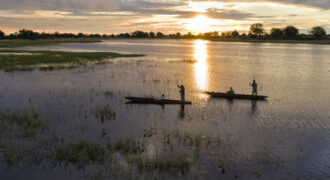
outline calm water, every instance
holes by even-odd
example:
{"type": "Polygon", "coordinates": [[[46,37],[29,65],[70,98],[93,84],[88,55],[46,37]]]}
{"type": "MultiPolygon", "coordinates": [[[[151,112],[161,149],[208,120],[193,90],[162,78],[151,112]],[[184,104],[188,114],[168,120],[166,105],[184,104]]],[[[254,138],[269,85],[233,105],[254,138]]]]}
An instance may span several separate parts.
{"type": "MultiPolygon", "coordinates": [[[[101,144],[105,139],[116,140],[129,138],[145,142],[147,149],[143,156],[150,158],[160,158],[169,159],[179,157],[187,157],[192,167],[186,175],[172,177],[168,174],[162,177],[197,179],[234,179],[235,176],[242,179],[330,179],[330,45],[282,44],[260,44],[178,40],[116,40],[92,44],[70,44],[48,47],[32,47],[27,49],[67,50],[72,51],[106,51],[128,53],[142,53],[147,57],[116,59],[110,64],[67,70],[0,73],[0,108],[15,111],[24,111],[35,110],[41,113],[42,118],[49,123],[50,128],[42,137],[50,137],[54,135],[65,138],[67,142],[85,139],[101,144]],[[147,96],[160,97],[164,93],[166,98],[179,99],[177,84],[184,84],[186,88],[186,98],[194,103],[182,109],[178,106],[129,105],[125,103],[124,96],[147,96]],[[254,103],[250,101],[240,100],[229,101],[221,99],[211,99],[202,91],[226,91],[232,86],[236,93],[251,93],[250,82],[255,78],[259,86],[258,93],[269,96],[268,101],[254,103]],[[219,140],[221,145],[208,145],[190,146],[174,138],[169,145],[162,142],[167,134],[182,136],[204,137],[219,140]],[[92,114],[95,108],[109,105],[116,113],[116,120],[102,122],[92,114]],[[148,138],[144,137],[144,131],[152,129],[156,135],[148,138]],[[113,96],[104,96],[105,91],[111,91],[113,96]],[[224,167],[227,171],[223,174],[220,167],[224,167]],[[188,63],[195,59],[197,63],[188,63]],[[100,135],[105,131],[107,135],[100,135]]],[[[7,166],[5,162],[0,163],[0,178],[27,179],[59,178],[72,179],[89,179],[92,170],[97,172],[98,166],[87,169],[78,169],[72,166],[53,166],[47,159],[40,165],[26,163],[22,160],[17,165],[7,166]]],[[[10,138],[4,134],[1,141],[19,146],[21,140],[10,142],[10,138]]]]}

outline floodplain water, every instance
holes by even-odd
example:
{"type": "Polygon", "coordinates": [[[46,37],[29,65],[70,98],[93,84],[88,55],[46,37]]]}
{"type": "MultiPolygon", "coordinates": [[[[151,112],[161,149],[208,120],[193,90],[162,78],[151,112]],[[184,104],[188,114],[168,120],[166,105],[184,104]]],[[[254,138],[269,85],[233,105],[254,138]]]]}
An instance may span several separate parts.
{"type": "MultiPolygon", "coordinates": [[[[66,142],[74,142],[82,139],[102,144],[106,140],[116,141],[123,139],[132,139],[143,142],[146,148],[143,157],[151,159],[167,159],[186,158],[190,164],[189,172],[178,175],[164,172],[144,173],[140,174],[131,167],[128,173],[130,177],[147,178],[161,177],[165,178],[196,179],[330,179],[330,49],[329,45],[216,42],[200,40],[107,40],[100,43],[77,43],[43,47],[29,47],[24,49],[41,50],[84,51],[103,51],[146,54],[144,57],[112,59],[112,63],[82,67],[75,69],[65,70],[0,73],[0,110],[9,109],[13,111],[27,111],[34,110],[40,113],[43,120],[47,121],[49,129],[42,134],[43,138],[55,136],[64,138],[66,142]],[[126,104],[125,96],[133,96],[161,98],[163,93],[167,99],[181,99],[177,85],[184,84],[186,91],[186,100],[192,101],[192,105],[187,105],[183,108],[175,105],[144,105],[126,104]],[[252,102],[248,100],[238,100],[214,99],[202,92],[206,91],[215,91],[226,92],[232,86],[235,93],[250,94],[252,90],[249,84],[254,78],[258,84],[258,94],[268,96],[267,101],[252,102]],[[99,120],[94,110],[108,105],[116,113],[115,118],[108,121],[99,120]],[[172,141],[163,141],[170,136],[172,141]]],[[[109,174],[100,169],[104,168],[92,164],[89,168],[81,169],[71,166],[53,166],[50,160],[45,159],[39,164],[28,165],[21,159],[18,164],[9,166],[4,161],[0,162],[0,177],[14,179],[60,179],[89,179],[94,172],[102,173],[106,180],[109,174]]],[[[18,146],[22,142],[21,138],[13,141],[4,131],[1,137],[1,142],[18,146]]],[[[116,159],[126,167],[125,157],[121,157],[116,159]]],[[[24,142],[30,147],[34,143],[24,142]]]]}

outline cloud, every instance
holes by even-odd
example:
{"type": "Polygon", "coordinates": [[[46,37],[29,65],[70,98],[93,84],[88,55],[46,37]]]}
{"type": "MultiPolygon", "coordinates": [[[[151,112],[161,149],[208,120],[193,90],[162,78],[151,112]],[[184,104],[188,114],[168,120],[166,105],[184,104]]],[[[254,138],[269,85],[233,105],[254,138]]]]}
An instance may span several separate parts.
{"type": "Polygon", "coordinates": [[[312,25],[329,24],[330,10],[327,10],[330,6],[329,0],[244,0],[242,1],[234,0],[145,0],[45,0],[0,0],[0,29],[15,29],[24,28],[66,31],[101,32],[126,32],[133,31],[137,29],[159,31],[186,31],[185,27],[181,25],[184,20],[200,15],[204,15],[213,19],[215,23],[211,26],[216,30],[247,29],[248,24],[256,22],[261,22],[267,25],[272,25],[283,26],[287,24],[298,25],[303,28],[312,25]],[[195,6],[191,7],[193,1],[195,6]]]}

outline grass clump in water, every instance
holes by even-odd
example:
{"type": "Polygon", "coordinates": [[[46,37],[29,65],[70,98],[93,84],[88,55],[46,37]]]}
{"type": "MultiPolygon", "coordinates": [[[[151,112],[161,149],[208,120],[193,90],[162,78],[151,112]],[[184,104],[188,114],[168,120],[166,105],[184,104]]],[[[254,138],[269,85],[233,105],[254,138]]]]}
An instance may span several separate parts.
{"type": "Polygon", "coordinates": [[[99,118],[100,117],[103,122],[104,119],[109,120],[115,120],[116,118],[116,113],[115,111],[111,109],[110,105],[107,105],[101,108],[96,109],[95,116],[97,118],[99,118]]]}
{"type": "Polygon", "coordinates": [[[87,141],[82,140],[77,143],[72,143],[60,148],[56,151],[56,160],[61,161],[66,161],[74,164],[83,165],[94,162],[103,163],[105,159],[105,153],[106,155],[104,148],[100,145],[92,143],[87,141]]]}
{"type": "Polygon", "coordinates": [[[52,51],[35,51],[13,50],[0,50],[0,70],[3,70],[7,72],[18,71],[30,71],[35,69],[39,69],[43,71],[49,70],[62,69],[69,69],[90,64],[94,64],[103,61],[108,58],[129,57],[138,57],[143,55],[135,54],[121,54],[109,52],[74,52],[52,51]]]}
{"type": "Polygon", "coordinates": [[[16,124],[21,130],[22,136],[25,137],[34,137],[36,136],[38,131],[42,131],[47,127],[46,123],[40,120],[40,116],[37,112],[33,111],[25,113],[9,112],[0,112],[0,119],[9,122],[9,124],[16,124]]]}
{"type": "Polygon", "coordinates": [[[121,153],[128,154],[128,153],[133,154],[140,154],[144,152],[145,150],[145,146],[144,144],[137,141],[129,140],[119,140],[121,141],[117,141],[114,145],[114,150],[116,151],[120,151],[121,153]]]}
{"type": "Polygon", "coordinates": [[[190,171],[191,166],[189,161],[186,159],[169,160],[159,159],[152,159],[136,157],[130,157],[128,161],[129,162],[136,165],[140,171],[150,171],[154,170],[163,171],[169,172],[175,174],[181,173],[184,174],[188,172],[189,169],[190,171]]]}

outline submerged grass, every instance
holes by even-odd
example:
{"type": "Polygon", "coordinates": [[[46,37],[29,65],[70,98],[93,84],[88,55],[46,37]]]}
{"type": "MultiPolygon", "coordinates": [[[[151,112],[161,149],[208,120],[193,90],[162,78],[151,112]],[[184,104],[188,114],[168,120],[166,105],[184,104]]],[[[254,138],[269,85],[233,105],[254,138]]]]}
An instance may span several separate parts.
{"type": "Polygon", "coordinates": [[[103,163],[105,158],[105,150],[101,145],[86,141],[82,140],[76,143],[72,143],[62,147],[58,148],[58,149],[55,156],[57,161],[65,161],[70,162],[74,164],[84,165],[88,163],[96,162],[103,163]]]}
{"type": "Polygon", "coordinates": [[[185,158],[172,160],[166,159],[161,159],[157,158],[155,159],[143,158],[135,156],[132,156],[128,158],[128,162],[137,166],[140,171],[153,171],[155,170],[168,172],[174,174],[182,173],[183,174],[187,173],[190,170],[191,166],[190,162],[186,159],[185,158]]]}
{"type": "Polygon", "coordinates": [[[128,153],[133,154],[140,154],[144,152],[145,150],[145,146],[144,144],[139,142],[140,141],[126,140],[120,140],[114,144],[114,150],[116,151],[120,151],[121,153],[128,154],[128,153]]]}
{"type": "Polygon", "coordinates": [[[24,137],[34,137],[36,136],[38,131],[43,131],[47,126],[47,124],[40,119],[40,115],[36,112],[34,111],[22,113],[14,112],[6,111],[8,112],[1,112],[0,110],[0,120],[3,121],[3,120],[8,122],[10,124],[15,124],[19,127],[21,131],[21,135],[24,137]]]}
{"type": "Polygon", "coordinates": [[[101,40],[97,39],[81,39],[76,38],[72,39],[56,39],[38,40],[0,40],[0,48],[13,48],[17,47],[34,46],[42,46],[57,45],[63,43],[88,43],[101,42],[101,40]]]}
{"type": "Polygon", "coordinates": [[[0,69],[8,72],[15,71],[30,71],[35,69],[46,70],[50,70],[68,68],[74,68],[85,65],[89,63],[95,63],[102,62],[107,58],[130,57],[135,57],[144,56],[139,54],[123,54],[108,52],[74,52],[52,51],[36,51],[14,50],[0,50],[0,69]]]}
{"type": "Polygon", "coordinates": [[[95,111],[95,116],[96,118],[100,118],[103,122],[105,120],[103,119],[110,120],[115,120],[116,118],[116,112],[112,109],[111,109],[110,105],[106,105],[106,106],[99,108],[98,107],[95,111]]]}

